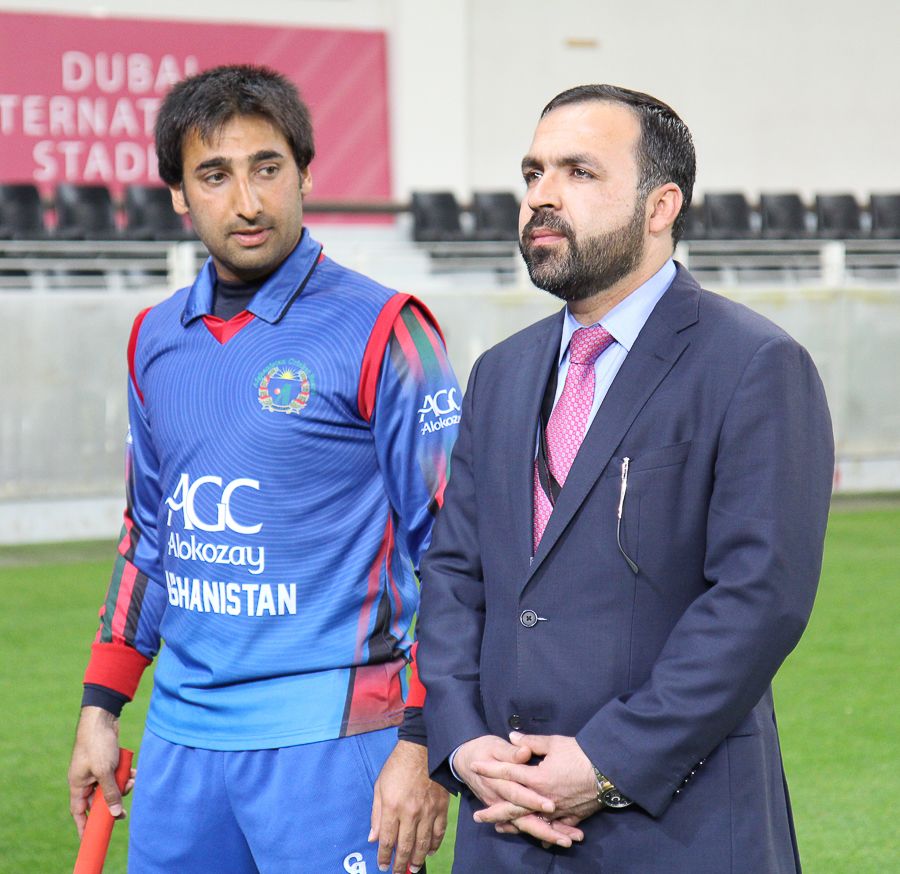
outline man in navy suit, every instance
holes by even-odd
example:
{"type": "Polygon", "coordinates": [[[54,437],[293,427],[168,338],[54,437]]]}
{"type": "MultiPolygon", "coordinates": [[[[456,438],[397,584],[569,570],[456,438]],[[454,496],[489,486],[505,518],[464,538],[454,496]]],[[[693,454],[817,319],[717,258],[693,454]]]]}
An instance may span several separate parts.
{"type": "Polygon", "coordinates": [[[671,108],[646,94],[609,86],[584,86],[561,93],[545,108],[523,165],[526,191],[520,215],[521,250],[534,283],[566,301],[565,309],[486,351],[472,370],[445,502],[424,567],[418,663],[428,692],[425,710],[432,775],[461,795],[454,873],[597,872],[624,874],[779,874],[800,869],[773,708],[771,680],[806,628],[819,577],[833,469],[833,437],[822,384],[806,351],[772,322],[701,288],[672,257],[691,198],[696,164],[690,132],[671,108]]]}

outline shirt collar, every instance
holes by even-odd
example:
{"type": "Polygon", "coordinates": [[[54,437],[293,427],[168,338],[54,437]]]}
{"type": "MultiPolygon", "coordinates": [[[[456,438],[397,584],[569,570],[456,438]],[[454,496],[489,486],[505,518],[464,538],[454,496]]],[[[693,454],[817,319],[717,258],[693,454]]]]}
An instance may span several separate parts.
{"type": "MultiPolygon", "coordinates": [[[[619,344],[629,351],[657,303],[671,284],[676,274],[676,269],[673,259],[669,258],[661,268],[643,284],[629,294],[597,323],[603,326],[619,344]]],[[[561,364],[567,353],[570,340],[575,331],[585,326],[578,321],[567,307],[562,332],[559,361],[561,364]]]]}
{"type": "MultiPolygon", "coordinates": [[[[281,319],[297,295],[305,285],[321,257],[322,246],[304,229],[294,250],[266,280],[254,296],[246,309],[255,316],[274,325],[281,319]]],[[[189,291],[181,319],[184,326],[213,312],[213,297],[216,280],[216,274],[212,259],[208,258],[189,291]]]]}

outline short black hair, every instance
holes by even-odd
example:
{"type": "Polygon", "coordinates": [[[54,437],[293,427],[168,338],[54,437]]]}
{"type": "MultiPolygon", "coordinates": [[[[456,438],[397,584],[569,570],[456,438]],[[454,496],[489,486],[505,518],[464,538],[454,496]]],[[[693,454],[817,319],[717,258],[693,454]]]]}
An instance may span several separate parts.
{"type": "Polygon", "coordinates": [[[302,172],[308,167],[315,153],[310,113],[294,84],[281,74],[266,67],[253,65],[229,65],[213,68],[178,82],[165,97],[156,119],[155,138],[160,177],[169,186],[179,185],[183,180],[182,152],[185,141],[195,131],[203,141],[209,142],[235,116],[262,116],[284,135],[290,146],[298,169],[302,172]]]}
{"type": "Polygon", "coordinates": [[[637,152],[640,176],[639,189],[641,196],[645,197],[656,187],[671,181],[678,185],[683,195],[683,205],[672,227],[673,242],[677,243],[682,237],[686,217],[691,201],[696,172],[696,156],[692,138],[688,127],[671,107],[651,95],[618,86],[603,84],[589,84],[575,87],[562,92],[552,99],[543,109],[541,118],[558,107],[595,100],[618,103],[629,107],[638,115],[641,131],[637,152]]]}

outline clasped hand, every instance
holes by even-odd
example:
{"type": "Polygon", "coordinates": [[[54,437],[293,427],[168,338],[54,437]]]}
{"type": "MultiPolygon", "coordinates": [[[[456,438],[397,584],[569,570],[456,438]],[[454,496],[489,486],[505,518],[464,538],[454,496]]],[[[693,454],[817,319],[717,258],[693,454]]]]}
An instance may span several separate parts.
{"type": "Polygon", "coordinates": [[[503,833],[527,833],[549,845],[568,847],[575,841],[583,841],[583,833],[576,825],[599,809],[593,766],[574,738],[557,735],[546,736],[528,735],[512,732],[509,742],[495,736],[482,736],[460,746],[453,760],[454,769],[486,806],[473,815],[477,822],[494,823],[496,830],[503,833]],[[527,764],[535,756],[541,759],[537,764],[527,764]]]}

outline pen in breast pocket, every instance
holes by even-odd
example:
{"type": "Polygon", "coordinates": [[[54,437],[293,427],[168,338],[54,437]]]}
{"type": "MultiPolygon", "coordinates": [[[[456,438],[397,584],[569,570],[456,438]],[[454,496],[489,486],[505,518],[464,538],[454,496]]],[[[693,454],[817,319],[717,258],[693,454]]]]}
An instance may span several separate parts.
{"type": "Polygon", "coordinates": [[[620,522],[622,516],[627,486],[628,473],[630,461],[630,457],[624,457],[622,461],[621,470],[621,478],[620,493],[617,514],[617,518],[620,522]]]}
{"type": "Polygon", "coordinates": [[[628,476],[630,461],[630,457],[624,457],[622,461],[621,470],[621,479],[619,501],[617,511],[617,525],[616,529],[617,543],[619,549],[633,573],[639,573],[639,567],[626,552],[621,543],[621,524],[627,487],[628,476]]]}

